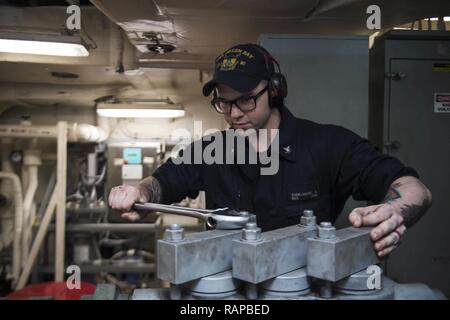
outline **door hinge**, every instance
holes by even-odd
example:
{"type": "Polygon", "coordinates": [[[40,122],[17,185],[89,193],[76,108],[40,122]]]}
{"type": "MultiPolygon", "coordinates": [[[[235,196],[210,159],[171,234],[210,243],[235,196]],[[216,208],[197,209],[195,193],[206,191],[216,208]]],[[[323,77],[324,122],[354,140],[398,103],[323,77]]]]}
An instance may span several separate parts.
{"type": "Polygon", "coordinates": [[[386,78],[394,80],[400,80],[406,77],[406,74],[403,72],[386,72],[385,74],[386,78]]]}
{"type": "Polygon", "coordinates": [[[386,148],[392,150],[397,150],[401,147],[401,143],[398,141],[385,141],[383,145],[386,148]]]}

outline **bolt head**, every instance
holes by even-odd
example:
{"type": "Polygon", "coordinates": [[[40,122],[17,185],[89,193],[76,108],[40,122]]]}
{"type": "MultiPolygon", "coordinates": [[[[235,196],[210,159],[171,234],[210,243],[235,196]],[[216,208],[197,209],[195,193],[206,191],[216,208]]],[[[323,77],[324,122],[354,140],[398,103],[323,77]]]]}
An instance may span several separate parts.
{"type": "Polygon", "coordinates": [[[314,211],[312,210],[305,210],[304,209],[303,214],[300,219],[300,225],[305,226],[315,226],[316,224],[316,218],[314,215],[314,211]]]}
{"type": "Polygon", "coordinates": [[[184,239],[184,229],[178,224],[173,224],[169,228],[165,230],[164,239],[167,241],[172,242],[176,242],[183,241],[184,239]]]}
{"type": "Polygon", "coordinates": [[[259,241],[261,238],[261,228],[257,227],[257,224],[253,222],[248,222],[250,223],[247,223],[245,228],[243,229],[242,230],[242,235],[241,239],[245,241],[259,241]]]}
{"type": "Polygon", "coordinates": [[[315,226],[317,222],[316,218],[315,216],[311,216],[311,217],[303,215],[300,219],[300,224],[304,226],[315,226]]]}
{"type": "Polygon", "coordinates": [[[320,227],[329,228],[329,227],[333,227],[334,226],[330,223],[332,222],[321,222],[320,225],[320,227]]]}
{"type": "Polygon", "coordinates": [[[244,217],[248,217],[250,214],[250,212],[246,211],[241,211],[239,212],[240,216],[244,217]]]}
{"type": "Polygon", "coordinates": [[[313,217],[314,215],[314,211],[312,210],[304,210],[303,213],[303,217],[313,217]]]}
{"type": "Polygon", "coordinates": [[[245,229],[250,230],[254,230],[258,229],[257,224],[254,222],[248,222],[247,224],[246,222],[245,229]]]}
{"type": "Polygon", "coordinates": [[[336,237],[336,228],[329,222],[321,222],[318,228],[318,237],[322,239],[332,239],[336,237]]]}

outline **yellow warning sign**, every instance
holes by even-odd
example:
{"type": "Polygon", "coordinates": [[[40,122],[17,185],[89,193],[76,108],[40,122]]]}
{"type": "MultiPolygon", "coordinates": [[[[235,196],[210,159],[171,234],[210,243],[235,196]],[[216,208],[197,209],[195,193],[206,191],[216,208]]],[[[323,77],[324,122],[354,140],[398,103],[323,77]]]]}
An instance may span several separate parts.
{"type": "Polygon", "coordinates": [[[436,72],[450,72],[450,63],[437,63],[433,64],[433,71],[436,72]]]}

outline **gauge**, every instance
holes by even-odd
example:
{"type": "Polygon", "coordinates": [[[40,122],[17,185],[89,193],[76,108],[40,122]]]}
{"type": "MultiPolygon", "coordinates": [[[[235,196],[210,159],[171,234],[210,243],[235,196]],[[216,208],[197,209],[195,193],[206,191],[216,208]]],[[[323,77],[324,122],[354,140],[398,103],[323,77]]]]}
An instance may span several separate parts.
{"type": "Polygon", "coordinates": [[[23,158],[23,152],[19,150],[15,150],[17,151],[12,151],[10,155],[10,160],[15,163],[19,163],[22,162],[23,158]]]}

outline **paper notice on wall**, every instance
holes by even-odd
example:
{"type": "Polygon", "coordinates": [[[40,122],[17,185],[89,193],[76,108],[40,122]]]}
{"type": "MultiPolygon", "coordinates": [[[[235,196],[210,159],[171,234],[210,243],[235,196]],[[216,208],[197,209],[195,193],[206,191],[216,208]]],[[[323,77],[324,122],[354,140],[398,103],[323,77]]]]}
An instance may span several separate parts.
{"type": "Polygon", "coordinates": [[[435,93],[434,98],[434,111],[437,113],[450,113],[450,93],[435,93]]]}

